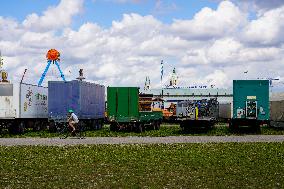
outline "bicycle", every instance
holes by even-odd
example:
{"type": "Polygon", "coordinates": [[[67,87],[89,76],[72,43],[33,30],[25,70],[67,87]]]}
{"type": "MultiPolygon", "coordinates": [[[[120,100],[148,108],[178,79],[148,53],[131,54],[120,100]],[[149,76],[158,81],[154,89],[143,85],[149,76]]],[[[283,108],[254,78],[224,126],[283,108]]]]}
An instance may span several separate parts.
{"type": "Polygon", "coordinates": [[[79,122],[79,123],[75,125],[76,129],[74,133],[75,135],[72,136],[71,133],[72,135],[71,128],[69,126],[68,122],[64,122],[63,124],[59,124],[55,127],[57,127],[57,130],[59,134],[59,138],[62,139],[66,139],[68,136],[77,137],[80,139],[84,139],[86,134],[85,131],[86,131],[83,123],[79,122]]]}

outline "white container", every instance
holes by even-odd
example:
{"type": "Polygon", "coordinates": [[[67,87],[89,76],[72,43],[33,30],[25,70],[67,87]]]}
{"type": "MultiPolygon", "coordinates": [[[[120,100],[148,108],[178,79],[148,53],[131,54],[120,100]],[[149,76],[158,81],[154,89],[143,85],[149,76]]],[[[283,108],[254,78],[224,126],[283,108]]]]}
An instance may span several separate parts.
{"type": "Polygon", "coordinates": [[[48,88],[44,87],[40,87],[35,85],[27,84],[21,83],[23,84],[0,84],[0,89],[3,89],[2,94],[7,95],[7,91],[11,92],[11,88],[3,87],[4,85],[8,85],[12,86],[12,94],[9,96],[1,96],[0,92],[0,119],[7,119],[16,118],[25,119],[48,118],[48,101],[47,97],[48,92],[48,88]]]}
{"type": "Polygon", "coordinates": [[[15,108],[14,110],[13,97],[13,84],[5,83],[1,83],[0,86],[0,119],[14,119],[16,115],[15,108]]]}

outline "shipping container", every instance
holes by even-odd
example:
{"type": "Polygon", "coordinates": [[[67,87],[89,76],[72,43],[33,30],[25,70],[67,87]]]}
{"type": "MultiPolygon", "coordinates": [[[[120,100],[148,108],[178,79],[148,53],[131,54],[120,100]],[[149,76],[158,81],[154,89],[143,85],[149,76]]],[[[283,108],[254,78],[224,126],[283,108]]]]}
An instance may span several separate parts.
{"type": "Polygon", "coordinates": [[[269,80],[233,80],[233,118],[230,124],[230,128],[236,128],[243,125],[256,127],[258,129],[261,123],[268,123],[270,118],[269,95],[269,80]]]}
{"type": "Polygon", "coordinates": [[[49,101],[48,102],[48,117],[51,122],[66,122],[67,118],[68,110],[72,109],[79,119],[81,123],[84,123],[88,126],[94,129],[98,129],[102,128],[105,114],[105,87],[102,85],[87,82],[83,81],[74,80],[66,82],[62,81],[49,81],[48,84],[49,101]]]}
{"type": "Polygon", "coordinates": [[[107,87],[107,110],[108,120],[111,124],[110,129],[114,131],[119,130],[125,130],[141,132],[147,128],[158,129],[160,128],[160,123],[162,119],[162,111],[157,109],[152,110],[154,106],[157,106],[157,101],[154,102],[153,95],[151,94],[139,94],[139,87],[107,87]]]}
{"type": "Polygon", "coordinates": [[[5,125],[11,132],[18,132],[23,133],[26,127],[31,127],[37,130],[46,127],[48,114],[47,107],[48,101],[47,97],[48,89],[45,87],[41,87],[34,85],[23,83],[16,84],[4,83],[0,83],[0,117],[1,125],[5,125]]]}
{"type": "Polygon", "coordinates": [[[190,100],[178,102],[177,107],[176,114],[177,112],[177,119],[180,123],[180,126],[182,130],[186,130],[192,128],[212,128],[217,120],[219,115],[217,98],[212,98],[210,99],[194,100],[190,100]]]}
{"type": "Polygon", "coordinates": [[[121,123],[124,122],[130,122],[134,120],[138,120],[139,118],[139,111],[138,107],[139,95],[139,89],[136,87],[108,87],[107,90],[107,101],[108,109],[107,107],[108,113],[108,117],[111,122],[115,120],[116,121],[121,123]]]}

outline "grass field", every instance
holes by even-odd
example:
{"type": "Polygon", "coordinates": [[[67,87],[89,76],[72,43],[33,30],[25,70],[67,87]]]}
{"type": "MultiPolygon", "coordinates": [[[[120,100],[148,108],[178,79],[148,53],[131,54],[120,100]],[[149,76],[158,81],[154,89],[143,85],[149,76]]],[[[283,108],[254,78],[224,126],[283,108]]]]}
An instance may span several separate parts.
{"type": "MultiPolygon", "coordinates": [[[[118,136],[122,137],[127,136],[150,136],[157,137],[162,136],[160,137],[167,136],[188,136],[201,135],[216,136],[239,135],[252,134],[275,135],[284,135],[284,129],[278,129],[267,127],[262,127],[260,133],[249,129],[250,128],[243,128],[236,132],[231,132],[226,124],[220,124],[216,125],[213,129],[207,131],[205,130],[193,130],[189,132],[182,132],[178,125],[165,124],[161,126],[160,130],[152,130],[146,131],[142,133],[128,132],[113,132],[109,130],[109,126],[106,124],[102,130],[94,131],[87,131],[86,134],[87,137],[107,137],[111,136],[114,137],[118,136]]],[[[54,137],[58,137],[58,133],[51,133],[47,131],[41,131],[35,132],[29,129],[25,134],[21,135],[11,135],[7,133],[2,134],[1,137],[54,137]]]]}
{"type": "Polygon", "coordinates": [[[65,147],[0,147],[0,188],[284,188],[284,145],[281,143],[237,143],[215,144],[210,144],[185,144],[163,145],[108,145],[65,147]]]}

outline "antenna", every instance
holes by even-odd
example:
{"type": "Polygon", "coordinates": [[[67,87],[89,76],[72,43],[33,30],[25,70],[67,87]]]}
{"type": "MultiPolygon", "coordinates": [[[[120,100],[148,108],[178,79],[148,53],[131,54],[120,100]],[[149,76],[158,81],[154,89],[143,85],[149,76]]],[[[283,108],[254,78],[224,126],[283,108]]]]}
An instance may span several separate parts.
{"type": "Polygon", "coordinates": [[[27,70],[28,69],[25,69],[23,75],[22,74],[22,78],[20,82],[21,83],[22,83],[27,70]]]}

